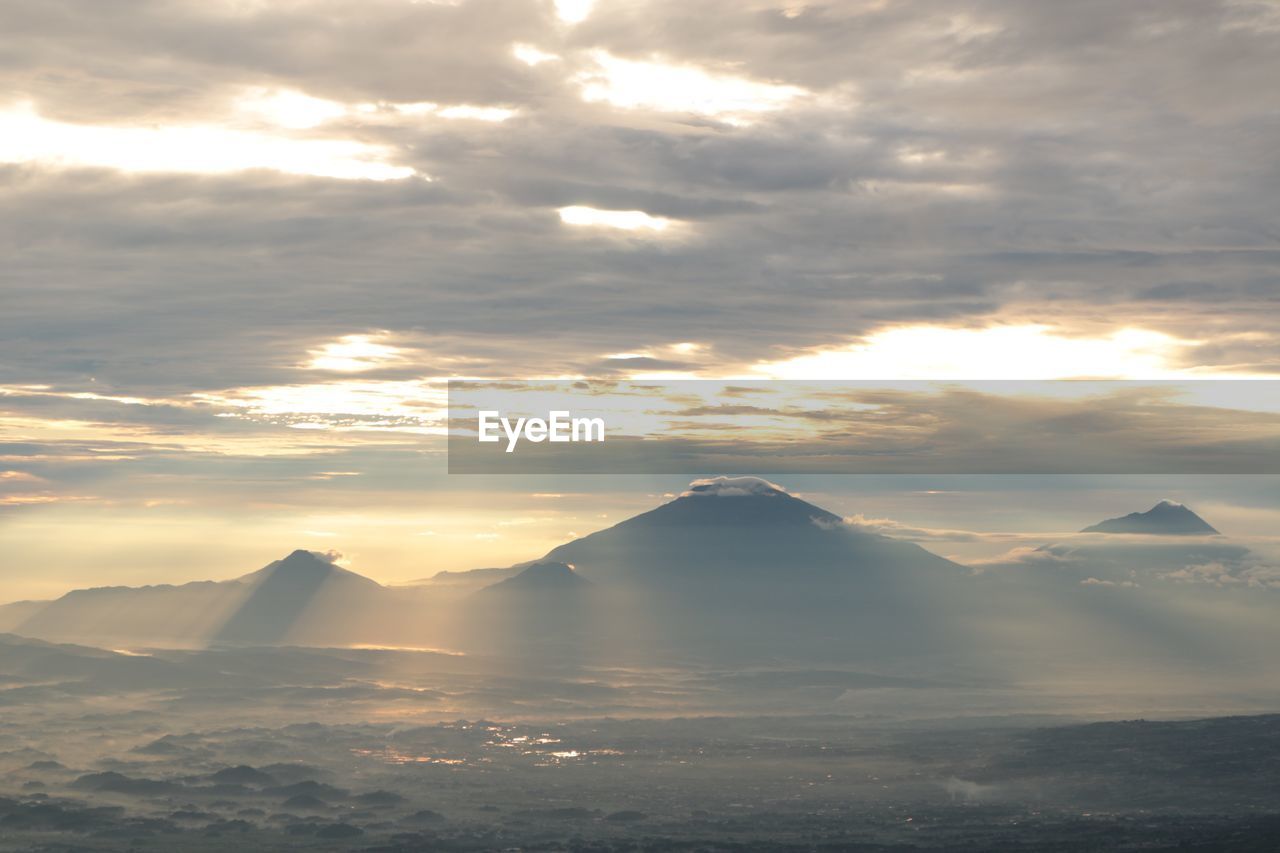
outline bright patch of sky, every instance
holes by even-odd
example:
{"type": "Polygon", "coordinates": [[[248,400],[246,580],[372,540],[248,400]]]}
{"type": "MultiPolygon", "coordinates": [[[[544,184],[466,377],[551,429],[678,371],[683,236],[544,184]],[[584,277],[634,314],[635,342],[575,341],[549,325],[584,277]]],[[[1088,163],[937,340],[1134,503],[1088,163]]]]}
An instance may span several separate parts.
{"type": "Polygon", "coordinates": [[[345,372],[360,372],[390,365],[403,360],[403,351],[394,346],[379,342],[379,336],[362,334],[351,334],[311,351],[311,358],[305,366],[311,369],[345,372]]]}
{"type": "Polygon", "coordinates": [[[443,384],[414,380],[346,380],[322,383],[240,388],[214,393],[193,394],[194,399],[228,409],[232,413],[303,429],[374,430],[438,434],[444,434],[443,418],[447,403],[443,384]]]}
{"type": "Polygon", "coordinates": [[[929,326],[902,326],[878,332],[851,346],[818,349],[792,358],[756,365],[755,372],[773,379],[1044,379],[1073,378],[1159,379],[1192,375],[1177,366],[1179,354],[1200,343],[1149,330],[1129,328],[1096,337],[1063,335],[1046,326],[1033,324],[972,328],[929,326]]]}
{"type": "Polygon", "coordinates": [[[560,59],[558,55],[545,52],[532,45],[524,43],[515,43],[512,48],[512,52],[515,57],[526,64],[532,66],[536,66],[542,63],[560,59]]]}
{"type": "Polygon", "coordinates": [[[348,106],[335,101],[314,97],[293,90],[274,90],[263,88],[254,88],[247,91],[237,102],[237,107],[242,111],[256,115],[269,122],[285,128],[300,129],[309,129],[345,116],[349,110],[348,106]]]}
{"type": "Polygon", "coordinates": [[[716,74],[695,66],[668,63],[656,60],[643,61],[623,59],[603,50],[592,51],[594,67],[579,73],[576,78],[583,98],[590,102],[605,102],[623,109],[646,109],[666,112],[689,113],[719,119],[731,124],[748,124],[761,114],[781,109],[807,92],[803,88],[755,81],[743,77],[716,74]]]}
{"type": "MultiPolygon", "coordinates": [[[[216,174],[258,169],[338,179],[383,181],[407,178],[417,174],[412,167],[396,164],[392,148],[348,139],[299,137],[211,125],[127,126],[70,123],[44,118],[28,102],[0,110],[0,163],[32,163],[50,167],[97,167],[129,172],[156,172],[216,174]]],[[[290,112],[291,120],[301,120],[302,112],[290,112]]]]}
{"type": "Polygon", "coordinates": [[[503,122],[515,115],[517,110],[499,106],[467,104],[441,104],[429,101],[407,102],[372,102],[346,103],[314,97],[298,91],[255,87],[247,90],[234,102],[237,111],[278,127],[294,129],[309,129],[340,120],[362,123],[375,123],[399,116],[433,116],[446,119],[476,120],[490,122],[503,122]]]}
{"type": "Polygon", "coordinates": [[[662,232],[676,224],[676,220],[651,215],[641,210],[607,210],[581,206],[562,207],[558,211],[562,222],[568,225],[610,228],[629,231],[641,231],[662,232]]]}
{"type": "Polygon", "coordinates": [[[576,24],[586,19],[590,14],[597,0],[555,0],[555,8],[557,16],[561,21],[567,24],[576,24]]]}

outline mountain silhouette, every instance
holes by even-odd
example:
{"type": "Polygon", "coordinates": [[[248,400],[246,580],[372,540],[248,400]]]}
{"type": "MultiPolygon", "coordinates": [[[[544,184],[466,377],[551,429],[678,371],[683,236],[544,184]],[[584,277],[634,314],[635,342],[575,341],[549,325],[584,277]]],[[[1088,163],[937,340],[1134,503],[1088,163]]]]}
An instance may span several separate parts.
{"type": "Polygon", "coordinates": [[[232,580],[137,587],[106,587],[75,590],[49,602],[23,602],[13,622],[4,622],[5,629],[28,636],[109,645],[139,645],[202,646],[212,642],[222,644],[278,643],[293,638],[300,627],[306,627],[313,639],[337,638],[362,629],[361,620],[371,609],[388,605],[388,590],[369,579],[334,565],[330,560],[309,551],[299,550],[260,569],[232,580]]]}
{"type": "Polygon", "coordinates": [[[694,482],[683,495],[661,506],[551,550],[543,559],[573,565],[579,575],[598,584],[617,630],[630,623],[635,634],[647,634],[650,644],[732,660],[763,655],[884,656],[944,647],[961,627],[966,599],[977,591],[966,569],[919,546],[845,525],[840,517],[759,478],[718,478],[694,482]]]}
{"type": "Polygon", "coordinates": [[[355,572],[339,567],[328,557],[309,550],[297,549],[281,560],[277,560],[258,570],[237,578],[236,582],[258,584],[274,583],[285,585],[308,585],[334,581],[351,583],[368,588],[381,588],[380,584],[355,572]]]}
{"type": "Polygon", "coordinates": [[[555,647],[561,660],[606,648],[622,652],[660,647],[664,653],[738,657],[768,654],[873,655],[939,647],[965,617],[965,597],[976,594],[966,569],[921,547],[844,524],[841,517],[759,478],[719,478],[695,481],[682,496],[607,529],[562,545],[539,560],[514,566],[509,577],[491,571],[483,574],[484,588],[462,582],[389,588],[338,566],[325,557],[302,549],[236,580],[168,586],[74,591],[33,611],[24,605],[22,621],[10,630],[41,638],[130,646],[402,643],[469,647],[504,651],[555,647]]]}
{"type": "Polygon", "coordinates": [[[529,565],[516,575],[486,587],[479,592],[484,595],[536,593],[569,594],[589,586],[590,582],[577,574],[571,566],[561,562],[549,561],[540,561],[529,565]]]}
{"type": "Polygon", "coordinates": [[[712,526],[751,527],[763,524],[772,527],[809,527],[822,524],[833,525],[842,521],[839,516],[791,495],[783,488],[760,478],[748,477],[720,477],[694,482],[682,497],[622,522],[613,529],[668,527],[701,527],[712,526]]]}
{"type": "Polygon", "coordinates": [[[455,623],[452,633],[470,649],[510,656],[550,659],[563,663],[580,662],[593,645],[593,614],[598,604],[596,585],[583,578],[566,563],[542,560],[527,564],[515,575],[483,588],[460,603],[461,623],[455,623]]]}
{"type": "Polygon", "coordinates": [[[272,644],[285,640],[302,615],[317,606],[321,597],[344,602],[347,607],[354,608],[374,602],[384,587],[358,574],[341,568],[315,553],[300,549],[236,581],[249,587],[248,595],[212,639],[214,643],[272,644]]]}
{"type": "Polygon", "coordinates": [[[582,576],[592,580],[624,580],[638,582],[727,584],[757,582],[797,585],[822,580],[856,580],[860,572],[924,570],[947,571],[961,567],[916,545],[849,527],[837,515],[794,496],[772,483],[751,477],[721,478],[695,482],[681,497],[608,528],[553,549],[544,559],[573,565],[582,576]]]}
{"type": "MultiPolygon", "coordinates": [[[[1185,655],[1198,645],[1184,637],[1192,628],[1159,595],[1192,594],[1214,585],[1244,584],[1254,560],[1248,549],[1222,540],[1172,536],[1158,542],[1089,536],[1036,550],[1030,562],[975,572],[911,542],[874,533],[763,479],[745,477],[695,480],[682,495],[603,530],[558,546],[537,560],[414,586],[386,587],[334,564],[329,557],[301,549],[233,581],[76,590],[56,600],[0,609],[0,629],[28,636],[118,648],[204,646],[396,644],[523,656],[567,665],[697,659],[732,665],[765,661],[854,662],[909,671],[919,661],[985,662],[999,656],[1063,654],[1085,642],[1147,654],[1185,655]]],[[[1217,533],[1189,509],[1164,501],[1151,510],[1093,526],[1093,532],[1217,533]]]]}
{"type": "Polygon", "coordinates": [[[1124,516],[1105,520],[1085,528],[1080,532],[1087,533],[1140,534],[1165,535],[1216,535],[1220,533],[1186,506],[1170,500],[1163,500],[1145,512],[1134,512],[1124,516]]]}

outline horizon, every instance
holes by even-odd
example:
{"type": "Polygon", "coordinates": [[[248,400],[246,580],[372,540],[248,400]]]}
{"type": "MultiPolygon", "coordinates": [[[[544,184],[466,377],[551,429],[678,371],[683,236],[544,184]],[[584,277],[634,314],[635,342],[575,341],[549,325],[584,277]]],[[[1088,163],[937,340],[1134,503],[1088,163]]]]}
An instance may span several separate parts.
{"type": "MultiPolygon", "coordinates": [[[[947,523],[947,511],[928,511],[929,525],[909,513],[890,518],[862,511],[836,513],[884,535],[917,542],[964,566],[969,560],[979,564],[995,559],[1020,544],[1049,544],[1079,536],[1087,526],[1149,510],[1165,502],[1188,508],[1190,500],[1176,501],[1163,497],[1143,503],[1144,498],[1133,489],[1102,491],[1107,509],[1099,508],[1092,517],[1086,515],[1098,501],[1096,483],[1085,489],[1087,505],[1071,494],[1040,503],[1039,518],[1060,518],[1058,527],[1041,524],[1019,529],[959,528],[947,523]]],[[[362,561],[341,548],[338,537],[327,537],[318,544],[302,543],[258,555],[269,563],[299,549],[320,555],[334,564],[390,586],[426,581],[441,573],[459,573],[508,566],[537,559],[559,545],[602,530],[689,493],[687,489],[639,495],[624,510],[597,515],[598,526],[577,525],[585,530],[556,540],[552,534],[543,539],[531,537],[500,547],[478,543],[468,546],[464,562],[437,568],[412,577],[389,574],[374,560],[362,561]]],[[[212,566],[212,571],[202,575],[196,567],[177,574],[173,565],[165,563],[130,583],[96,583],[77,585],[72,581],[44,596],[9,596],[0,591],[0,601],[47,600],[80,588],[107,586],[134,586],[232,580],[264,567],[263,561],[212,566]]],[[[1223,532],[1219,513],[1234,521],[1232,510],[1249,509],[1210,501],[1212,519],[1199,512],[1195,514],[1234,540],[1270,555],[1280,553],[1280,541],[1268,534],[1271,513],[1226,524],[1231,533],[1223,532]]],[[[803,492],[776,486],[787,494],[829,510],[828,504],[862,509],[858,492],[803,492]]],[[[963,492],[933,489],[915,490],[926,504],[942,498],[965,500],[963,492]]],[[[594,503],[599,499],[588,492],[581,497],[594,503]]],[[[689,487],[708,480],[704,478],[685,483],[689,487]]],[[[682,482],[679,477],[669,477],[669,482],[682,482]]],[[[0,584],[1,591],[13,584],[0,584]]],[[[982,515],[993,511],[988,505],[982,515]]]]}
{"type": "MultiPolygon", "coordinates": [[[[1263,6],[1222,0],[1196,9],[1094,6],[1077,18],[1051,3],[998,3],[959,8],[734,4],[682,19],[701,36],[686,35],[662,7],[496,0],[409,4],[387,0],[325,14],[319,4],[177,3],[170,17],[149,6],[119,15],[70,0],[60,13],[20,3],[6,10],[6,30],[25,45],[2,72],[12,94],[0,106],[0,176],[11,204],[0,343],[0,520],[14,563],[43,568],[4,579],[0,597],[39,595],[80,584],[221,575],[294,544],[346,551],[395,579],[481,562],[510,562],[596,525],[593,503],[615,520],[683,484],[663,477],[640,489],[494,481],[493,489],[446,474],[441,418],[449,378],[1048,380],[1072,376],[1133,380],[1275,378],[1278,369],[1272,276],[1273,94],[1243,81],[1274,77],[1276,29],[1263,6]],[[593,493],[550,513],[541,493],[593,493]],[[384,43],[394,30],[416,45],[384,43]]],[[[941,525],[931,508],[848,504],[840,512],[900,513],[907,524],[941,525]]],[[[1221,434],[1219,425],[1197,422],[1180,441],[1221,434]]]]}

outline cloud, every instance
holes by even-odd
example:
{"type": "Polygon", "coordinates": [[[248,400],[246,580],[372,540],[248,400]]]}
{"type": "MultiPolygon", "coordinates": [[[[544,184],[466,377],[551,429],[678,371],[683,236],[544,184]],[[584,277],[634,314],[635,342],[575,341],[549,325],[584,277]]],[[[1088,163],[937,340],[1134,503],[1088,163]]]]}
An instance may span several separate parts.
{"type": "MultiPolygon", "coordinates": [[[[1058,383],[827,381],[763,382],[750,403],[719,401],[723,387],[741,388],[739,383],[677,378],[649,378],[602,385],[588,394],[568,380],[531,383],[529,390],[479,386],[459,390],[458,407],[533,411],[552,402],[606,416],[613,435],[644,438],[643,456],[623,452],[634,448],[618,442],[592,459],[593,470],[686,472],[749,467],[761,474],[795,473],[924,474],[993,473],[1015,474],[1122,473],[1128,474],[1259,473],[1274,471],[1280,431],[1280,410],[1269,385],[1254,383],[1058,383]],[[735,460],[755,456],[748,466],[735,460]]],[[[619,368],[636,361],[646,367],[691,368],[695,363],[647,360],[642,353],[614,353],[619,368]]],[[[574,470],[575,456],[562,454],[563,471],[574,470]]]]}
{"type": "MultiPolygon", "coordinates": [[[[390,106],[362,119],[348,114],[300,133],[302,142],[338,130],[443,186],[334,188],[321,181],[222,176],[198,182],[51,176],[44,167],[5,172],[12,217],[23,237],[3,247],[32,289],[77,288],[75,304],[101,318],[78,361],[54,346],[27,347],[39,374],[63,373],[92,360],[100,380],[142,380],[166,327],[221,370],[237,359],[270,368],[274,349],[293,337],[336,337],[352,328],[425,329],[459,338],[458,353],[498,336],[533,343],[523,319],[531,312],[553,341],[536,347],[541,372],[588,352],[642,346],[658,333],[712,342],[722,371],[859,345],[864,334],[928,323],[949,329],[1048,323],[1054,337],[1108,341],[1125,326],[1193,342],[1208,310],[1219,341],[1175,351],[1170,358],[1260,369],[1277,364],[1266,280],[1275,255],[1261,227],[1276,182],[1268,170],[1267,93],[1222,100],[1232,79],[1265,79],[1276,55],[1265,30],[1236,28],[1245,13],[1212,5],[1138,13],[1092,7],[1088,31],[1046,4],[985,4],[960,16],[913,3],[882,9],[813,6],[790,17],[764,5],[712,3],[672,28],[669,4],[604,4],[567,32],[538,3],[362,4],[359,13],[304,3],[225,15],[198,3],[136,14],[127,27],[94,4],[64,2],[14,13],[6,28],[20,48],[4,79],[53,121],[97,127],[194,126],[223,115],[246,88],[297,93],[324,106],[423,104],[518,110],[518,123],[403,121],[390,106]],[[672,127],[662,110],[582,101],[579,73],[602,73],[592,51],[641,64],[657,52],[674,68],[733,69],[722,76],[801,87],[829,100],[796,97],[757,114],[751,127],[711,127],[693,118],[672,127]],[[586,245],[551,212],[572,204],[684,221],[699,229],[697,244],[656,243],[624,257],[617,245],[586,245]],[[114,316],[96,304],[101,289],[133,292],[134,314],[114,316]],[[531,67],[511,54],[516,43],[562,58],[531,67]],[[986,186],[987,200],[932,191],[931,187],[986,186]],[[1224,43],[1233,45],[1234,63],[1196,63],[1224,43]],[[201,290],[217,285],[226,298],[197,309],[201,290]],[[495,301],[521,305],[520,316],[487,310],[495,301]],[[359,290],[315,283],[359,279],[359,290]],[[1231,158],[1203,159],[1203,150],[1231,150],[1231,158]],[[1159,200],[1141,188],[1167,186],[1159,200]],[[93,290],[75,283],[105,277],[93,290]]],[[[63,339],[74,330],[34,294],[24,296],[46,342],[63,339]]],[[[191,382],[192,366],[168,364],[175,383],[191,382]]]]}
{"type": "Polygon", "coordinates": [[[843,525],[859,531],[913,541],[928,542],[962,542],[967,543],[1021,540],[1031,538],[1030,534],[995,532],[983,532],[954,529],[920,527],[887,518],[868,518],[860,513],[843,519],[843,525]]]}
{"type": "Polygon", "coordinates": [[[43,479],[31,473],[22,471],[11,470],[9,471],[0,471],[0,481],[6,481],[6,484],[19,483],[36,483],[43,482],[43,479]]]}
{"type": "MultiPolygon", "coordinates": [[[[4,6],[0,89],[33,109],[14,118],[0,175],[1,384],[48,386],[54,394],[5,398],[6,428],[28,452],[97,471],[113,456],[170,478],[215,456],[237,449],[340,453],[333,425],[419,425],[414,396],[440,376],[583,376],[612,367],[600,353],[650,353],[630,368],[745,377],[758,367],[829,368],[804,359],[863,354],[829,369],[940,371],[910,347],[944,344],[966,368],[1075,371],[1120,355],[1127,370],[1280,372],[1280,320],[1274,283],[1279,93],[1256,82],[1280,76],[1280,30],[1265,3],[1142,4],[1003,0],[947,6],[924,2],[787,5],[752,1],[603,3],[559,16],[552,4],[507,0],[252,3],[140,2],[126,16],[96,0],[49,0],[4,6]],[[698,238],[564,224],[557,211],[571,206],[679,223],[698,238]],[[306,368],[349,337],[384,333],[397,358],[348,353],[306,368]],[[1000,354],[1017,345],[1043,355],[1013,365],[1000,354]],[[698,341],[697,357],[661,350],[667,341],[698,341]],[[328,366],[360,367],[355,377],[314,377],[328,366]],[[289,421],[331,424],[331,430],[289,430],[289,421]],[[1027,341],[1008,341],[1009,329],[1039,329],[1027,341]]],[[[1040,416],[1069,436],[1073,417],[1028,406],[991,413],[1023,427],[1040,416]]],[[[1222,427],[1194,414],[1164,434],[1181,441],[1222,427]]],[[[906,424],[927,414],[909,401],[881,402],[906,424]]],[[[1127,417],[1109,405],[1093,415],[1100,421],[1127,417]]]]}
{"type": "Polygon", "coordinates": [[[1280,588],[1280,566],[1259,561],[1250,554],[1250,559],[1232,562],[1214,561],[1188,565],[1174,571],[1165,572],[1160,575],[1161,579],[1179,583],[1206,584],[1220,587],[1239,585],[1263,588],[1280,588]]]}
{"type": "Polygon", "coordinates": [[[1020,546],[998,555],[965,561],[969,566],[997,577],[1017,578],[1022,571],[1041,569],[1054,571],[1062,578],[1076,578],[1079,585],[1122,588],[1155,587],[1161,585],[1203,585],[1225,588],[1229,587],[1280,588],[1280,567],[1266,555],[1275,544],[1270,538],[1236,537],[1224,541],[1219,537],[1181,537],[1175,542],[1166,536],[1109,536],[1102,540],[1090,534],[1066,534],[1047,544],[1020,546]]]}
{"type": "Polygon", "coordinates": [[[761,478],[748,476],[738,477],[720,476],[695,480],[689,484],[689,488],[683,493],[682,497],[694,496],[719,497],[736,497],[781,494],[788,494],[784,488],[761,478]]]}
{"type": "Polygon", "coordinates": [[[1016,568],[1024,566],[1069,565],[1078,559],[1069,548],[1056,545],[1025,545],[1016,547],[996,556],[969,560],[967,564],[978,570],[1009,568],[1016,568]]]}
{"type": "Polygon", "coordinates": [[[1002,792],[1001,786],[976,782],[955,777],[950,777],[939,783],[952,800],[961,799],[965,802],[984,802],[997,798],[1002,792]]]}
{"type": "Polygon", "coordinates": [[[1120,581],[1104,580],[1093,577],[1089,577],[1079,582],[1081,586],[1088,586],[1109,588],[1132,589],[1137,588],[1141,585],[1132,581],[1120,581]]]}

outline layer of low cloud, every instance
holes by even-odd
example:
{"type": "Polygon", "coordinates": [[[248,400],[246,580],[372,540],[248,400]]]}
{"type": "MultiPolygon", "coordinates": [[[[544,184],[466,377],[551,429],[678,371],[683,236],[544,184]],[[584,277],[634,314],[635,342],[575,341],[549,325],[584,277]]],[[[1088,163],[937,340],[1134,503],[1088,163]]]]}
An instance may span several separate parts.
{"type": "Polygon", "coordinates": [[[1280,589],[1280,563],[1277,559],[1275,537],[1236,537],[1100,536],[1071,534],[1016,546],[1001,554],[968,561],[977,572],[1015,579],[1027,571],[1047,574],[1086,586],[1132,589],[1147,587],[1201,585],[1224,588],[1280,589]]]}

